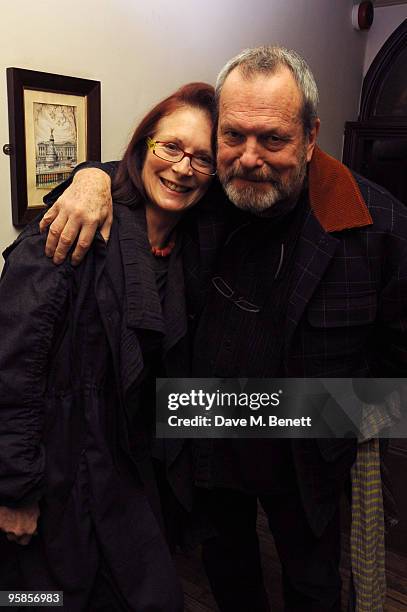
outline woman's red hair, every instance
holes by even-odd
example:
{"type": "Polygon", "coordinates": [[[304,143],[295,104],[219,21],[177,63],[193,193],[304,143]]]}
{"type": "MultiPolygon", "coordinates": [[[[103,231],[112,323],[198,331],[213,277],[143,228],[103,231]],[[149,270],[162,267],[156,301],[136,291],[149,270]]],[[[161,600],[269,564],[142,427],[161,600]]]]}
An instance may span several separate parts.
{"type": "MultiPolygon", "coordinates": [[[[112,193],[114,201],[129,205],[139,203],[145,196],[141,174],[147,150],[146,139],[153,136],[159,121],[164,117],[183,107],[196,108],[206,112],[214,127],[216,116],[215,91],[211,85],[201,82],[195,82],[184,85],[151,109],[139,124],[134,133],[119,166],[113,181],[112,193]]],[[[214,129],[211,140],[214,147],[214,129]]]]}

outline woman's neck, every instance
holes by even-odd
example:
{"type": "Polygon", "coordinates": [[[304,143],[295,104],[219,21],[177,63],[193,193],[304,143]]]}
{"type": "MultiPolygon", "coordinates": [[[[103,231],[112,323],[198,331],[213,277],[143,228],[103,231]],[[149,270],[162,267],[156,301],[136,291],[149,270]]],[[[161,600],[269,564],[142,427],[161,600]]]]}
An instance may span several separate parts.
{"type": "Polygon", "coordinates": [[[161,248],[165,247],[174,228],[178,222],[182,213],[178,213],[171,211],[166,211],[158,208],[152,205],[146,204],[147,235],[152,248],[161,248]]]}

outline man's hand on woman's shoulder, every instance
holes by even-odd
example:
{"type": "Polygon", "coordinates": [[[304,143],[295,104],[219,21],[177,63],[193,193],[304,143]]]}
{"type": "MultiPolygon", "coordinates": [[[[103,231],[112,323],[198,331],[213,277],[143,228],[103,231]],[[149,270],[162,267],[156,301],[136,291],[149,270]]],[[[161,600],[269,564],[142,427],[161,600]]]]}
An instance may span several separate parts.
{"type": "Polygon", "coordinates": [[[109,239],[110,231],[113,219],[110,176],[102,170],[97,168],[85,168],[78,171],[74,176],[71,184],[60,196],[53,205],[45,214],[40,224],[40,230],[44,231],[49,227],[45,251],[47,256],[53,258],[54,263],[59,264],[63,262],[76,239],[76,245],[72,255],[72,264],[77,265],[81,262],[91,245],[98,226],[105,241],[109,239]]]}

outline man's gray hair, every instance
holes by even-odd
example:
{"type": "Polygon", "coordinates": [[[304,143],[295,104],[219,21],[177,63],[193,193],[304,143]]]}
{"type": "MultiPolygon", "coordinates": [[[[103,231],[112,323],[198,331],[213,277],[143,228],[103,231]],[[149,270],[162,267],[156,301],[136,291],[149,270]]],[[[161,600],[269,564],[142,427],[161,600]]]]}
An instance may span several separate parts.
{"type": "Polygon", "coordinates": [[[261,46],[256,48],[245,49],[226,63],[220,72],[216,81],[215,92],[217,103],[219,103],[219,99],[222,88],[227,77],[234,69],[238,68],[243,77],[249,79],[258,74],[270,75],[276,73],[280,67],[287,67],[291,72],[303,97],[302,118],[304,133],[308,136],[314,126],[315,120],[318,116],[317,111],[319,98],[317,86],[313,75],[307,63],[298,53],[280,46],[261,46]]]}

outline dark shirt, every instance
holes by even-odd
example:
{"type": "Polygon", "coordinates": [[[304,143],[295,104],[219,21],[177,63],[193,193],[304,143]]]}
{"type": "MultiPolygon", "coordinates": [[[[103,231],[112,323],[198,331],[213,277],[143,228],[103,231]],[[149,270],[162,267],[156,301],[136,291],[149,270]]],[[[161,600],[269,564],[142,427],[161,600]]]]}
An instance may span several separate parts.
{"type": "MultiPolygon", "coordinates": [[[[231,230],[222,250],[214,276],[216,285],[210,288],[207,305],[202,314],[195,339],[193,375],[203,377],[284,377],[282,357],[287,299],[296,246],[309,206],[305,192],[291,209],[276,212],[271,217],[260,217],[237,211],[231,230]]],[[[250,439],[229,439],[198,442],[196,482],[202,486],[218,486],[236,488],[258,493],[278,490],[292,484],[293,467],[290,446],[288,440],[250,439]]]]}

